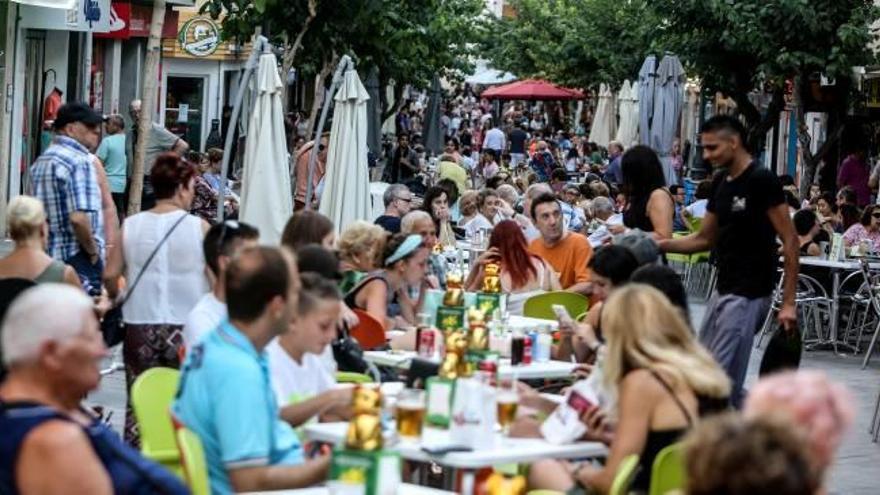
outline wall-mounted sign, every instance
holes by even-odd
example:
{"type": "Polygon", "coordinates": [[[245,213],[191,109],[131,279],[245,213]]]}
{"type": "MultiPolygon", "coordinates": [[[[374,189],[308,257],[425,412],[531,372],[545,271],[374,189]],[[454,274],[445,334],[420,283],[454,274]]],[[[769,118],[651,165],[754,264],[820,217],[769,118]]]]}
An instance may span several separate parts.
{"type": "Polygon", "coordinates": [[[220,42],[220,29],[214,21],[209,18],[200,16],[190,19],[184,23],[179,32],[178,37],[178,41],[182,49],[187,53],[196,57],[204,57],[209,56],[214,53],[220,42]]]}
{"type": "Polygon", "coordinates": [[[25,28],[76,31],[90,31],[96,33],[105,33],[110,31],[110,0],[77,0],[72,8],[66,10],[57,8],[51,8],[25,4],[20,6],[20,27],[25,28]]]}

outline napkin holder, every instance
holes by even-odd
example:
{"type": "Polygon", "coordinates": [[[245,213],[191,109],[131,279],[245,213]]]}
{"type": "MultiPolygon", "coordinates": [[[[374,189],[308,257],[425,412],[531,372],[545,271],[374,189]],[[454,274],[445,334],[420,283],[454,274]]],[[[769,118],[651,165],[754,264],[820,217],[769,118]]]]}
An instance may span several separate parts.
{"type": "Polygon", "coordinates": [[[333,454],[328,487],[331,494],[336,495],[376,495],[397,494],[401,483],[401,459],[397,452],[388,450],[366,451],[361,451],[346,449],[336,449],[333,454]]]}
{"type": "Polygon", "coordinates": [[[497,418],[495,389],[478,378],[463,378],[457,380],[454,390],[450,422],[450,439],[453,444],[469,447],[473,449],[492,447],[495,438],[494,431],[497,418]]]}

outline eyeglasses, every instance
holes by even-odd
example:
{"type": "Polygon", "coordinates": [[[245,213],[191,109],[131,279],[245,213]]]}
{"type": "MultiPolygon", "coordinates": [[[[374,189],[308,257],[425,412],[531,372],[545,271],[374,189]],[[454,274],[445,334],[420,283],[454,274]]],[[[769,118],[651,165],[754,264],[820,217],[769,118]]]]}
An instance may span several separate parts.
{"type": "Polygon", "coordinates": [[[411,203],[413,200],[413,198],[409,198],[397,197],[396,199],[400,201],[403,201],[407,203],[411,203]]]}
{"type": "Polygon", "coordinates": [[[327,147],[323,144],[319,144],[318,149],[320,151],[324,151],[326,148],[327,147]]]}
{"type": "Polygon", "coordinates": [[[880,212],[876,212],[876,211],[871,214],[872,218],[880,219],[880,212]]]}

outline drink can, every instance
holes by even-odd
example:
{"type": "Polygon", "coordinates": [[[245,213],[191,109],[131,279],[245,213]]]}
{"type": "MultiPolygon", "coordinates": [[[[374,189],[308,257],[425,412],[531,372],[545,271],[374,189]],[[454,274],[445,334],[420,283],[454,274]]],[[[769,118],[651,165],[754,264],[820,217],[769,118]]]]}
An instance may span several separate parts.
{"type": "Polygon", "coordinates": [[[512,337],[511,342],[511,365],[517,365],[522,363],[524,358],[524,352],[526,339],[523,335],[517,334],[512,337]]]}
{"type": "Polygon", "coordinates": [[[477,368],[479,372],[483,373],[486,378],[489,385],[494,387],[496,384],[498,369],[497,356],[487,356],[480,361],[477,368]]]}
{"type": "Polygon", "coordinates": [[[436,340],[434,328],[425,328],[419,327],[417,330],[417,352],[420,357],[428,359],[432,358],[435,353],[435,344],[436,340]]]}
{"type": "Polygon", "coordinates": [[[523,348],[522,359],[521,363],[526,365],[531,364],[532,360],[533,352],[533,342],[531,338],[527,337],[523,339],[523,348]]]}

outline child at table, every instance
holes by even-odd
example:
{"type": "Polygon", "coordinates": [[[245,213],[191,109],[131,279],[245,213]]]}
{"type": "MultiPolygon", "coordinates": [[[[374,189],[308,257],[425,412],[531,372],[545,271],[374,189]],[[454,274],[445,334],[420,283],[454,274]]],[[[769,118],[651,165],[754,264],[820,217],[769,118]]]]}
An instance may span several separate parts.
{"type": "Polygon", "coordinates": [[[297,313],[287,332],[270,342],[266,349],[268,355],[272,387],[281,410],[282,418],[295,427],[318,418],[329,421],[348,419],[352,388],[338,388],[334,377],[329,370],[322,357],[336,335],[336,323],[339,317],[341,296],[335,284],[315,273],[301,273],[302,288],[300,292],[297,313]]]}

